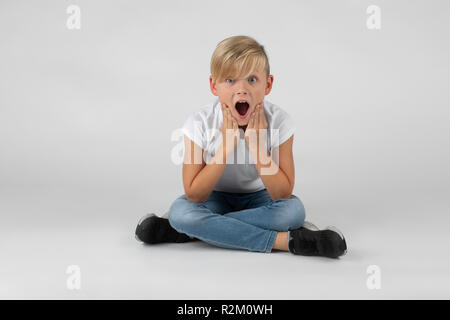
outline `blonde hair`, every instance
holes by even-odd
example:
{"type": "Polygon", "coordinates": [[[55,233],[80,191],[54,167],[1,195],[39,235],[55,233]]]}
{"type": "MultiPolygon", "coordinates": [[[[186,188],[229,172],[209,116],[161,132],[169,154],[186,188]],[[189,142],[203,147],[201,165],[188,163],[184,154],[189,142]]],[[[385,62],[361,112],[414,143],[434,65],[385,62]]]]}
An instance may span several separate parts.
{"type": "Polygon", "coordinates": [[[214,80],[219,82],[228,77],[235,78],[241,74],[245,78],[249,77],[255,70],[264,70],[268,78],[270,71],[270,67],[267,55],[263,46],[258,43],[255,39],[247,36],[232,36],[219,42],[213,53],[210,65],[211,75],[214,80]]]}

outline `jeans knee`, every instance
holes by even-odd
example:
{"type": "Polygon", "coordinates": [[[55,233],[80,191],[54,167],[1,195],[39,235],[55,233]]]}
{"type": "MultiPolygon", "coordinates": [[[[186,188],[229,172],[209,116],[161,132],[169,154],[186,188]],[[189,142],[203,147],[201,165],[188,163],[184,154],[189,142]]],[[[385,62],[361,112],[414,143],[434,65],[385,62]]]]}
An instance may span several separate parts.
{"type": "Polygon", "coordinates": [[[196,223],[195,212],[194,208],[189,208],[193,205],[183,196],[175,200],[171,206],[169,210],[168,219],[171,226],[178,231],[181,232],[189,231],[191,228],[191,226],[195,226],[196,223]]]}
{"type": "Polygon", "coordinates": [[[276,228],[280,231],[286,231],[295,229],[300,227],[303,223],[305,219],[305,209],[303,204],[299,198],[293,195],[290,199],[283,199],[284,204],[282,209],[279,215],[276,216],[279,218],[276,224],[276,228]]]}
{"type": "Polygon", "coordinates": [[[302,202],[298,197],[294,196],[290,199],[292,201],[293,219],[299,223],[295,226],[295,228],[299,228],[304,222],[306,215],[304,206],[302,202]]]}
{"type": "Polygon", "coordinates": [[[172,204],[169,210],[168,218],[169,222],[169,223],[174,229],[179,230],[185,222],[183,221],[185,220],[183,207],[183,199],[177,198],[172,204]]]}

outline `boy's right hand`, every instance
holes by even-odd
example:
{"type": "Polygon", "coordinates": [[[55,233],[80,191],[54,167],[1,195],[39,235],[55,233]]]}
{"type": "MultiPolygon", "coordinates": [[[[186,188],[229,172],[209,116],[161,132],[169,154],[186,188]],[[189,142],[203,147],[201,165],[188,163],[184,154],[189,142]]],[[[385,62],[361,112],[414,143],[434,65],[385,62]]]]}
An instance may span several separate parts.
{"type": "Polygon", "coordinates": [[[221,129],[222,133],[222,142],[223,150],[227,158],[232,153],[233,153],[237,146],[238,140],[240,134],[238,124],[236,120],[232,117],[231,112],[226,104],[222,103],[221,104],[223,119],[223,121],[221,129]],[[226,135],[228,130],[228,136],[226,135]]]}

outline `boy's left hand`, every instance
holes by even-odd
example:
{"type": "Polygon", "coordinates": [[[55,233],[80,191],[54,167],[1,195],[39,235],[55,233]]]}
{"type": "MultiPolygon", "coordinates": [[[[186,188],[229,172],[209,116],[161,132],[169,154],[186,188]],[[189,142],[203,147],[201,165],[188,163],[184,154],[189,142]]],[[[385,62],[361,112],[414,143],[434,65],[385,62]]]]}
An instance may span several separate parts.
{"type": "Polygon", "coordinates": [[[260,102],[256,107],[254,112],[250,116],[249,121],[247,127],[245,131],[245,141],[249,149],[258,150],[259,143],[260,139],[265,139],[264,135],[267,135],[267,130],[268,124],[265,116],[264,109],[264,102],[260,102]],[[252,141],[252,144],[256,143],[256,145],[249,146],[250,141],[252,141]],[[260,130],[264,128],[266,130],[260,130]]]}

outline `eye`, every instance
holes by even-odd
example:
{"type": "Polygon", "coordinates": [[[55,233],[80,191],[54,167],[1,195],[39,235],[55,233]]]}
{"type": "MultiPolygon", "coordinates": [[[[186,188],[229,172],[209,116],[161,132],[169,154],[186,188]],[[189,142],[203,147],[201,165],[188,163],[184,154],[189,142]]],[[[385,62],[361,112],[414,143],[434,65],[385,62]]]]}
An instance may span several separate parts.
{"type": "Polygon", "coordinates": [[[256,82],[257,78],[256,80],[256,77],[250,77],[249,80],[249,82],[256,82]],[[250,80],[255,80],[253,81],[250,80]]]}
{"type": "Polygon", "coordinates": [[[225,80],[227,83],[232,83],[233,80],[228,78],[225,80]]]}

